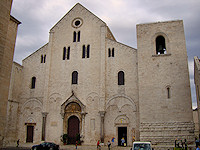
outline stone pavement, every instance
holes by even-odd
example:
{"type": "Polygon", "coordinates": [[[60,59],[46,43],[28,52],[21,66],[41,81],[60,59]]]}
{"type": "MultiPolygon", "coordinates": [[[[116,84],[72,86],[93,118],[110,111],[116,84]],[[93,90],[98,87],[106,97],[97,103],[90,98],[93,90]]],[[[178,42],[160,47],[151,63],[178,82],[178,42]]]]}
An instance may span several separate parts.
{"type": "MultiPolygon", "coordinates": [[[[25,144],[20,144],[19,147],[15,147],[17,146],[14,144],[6,147],[2,149],[0,149],[1,150],[30,150],[33,145],[37,145],[36,144],[30,143],[23,143],[25,144]]],[[[77,149],[80,150],[97,150],[96,146],[92,146],[82,145],[80,147],[79,145],[77,149]]],[[[60,145],[60,150],[76,150],[75,147],[75,145],[60,145]]],[[[115,146],[110,149],[112,150],[130,150],[131,147],[121,147],[115,146]]],[[[108,150],[108,147],[107,146],[103,146],[102,145],[101,150],[108,150]]]]}

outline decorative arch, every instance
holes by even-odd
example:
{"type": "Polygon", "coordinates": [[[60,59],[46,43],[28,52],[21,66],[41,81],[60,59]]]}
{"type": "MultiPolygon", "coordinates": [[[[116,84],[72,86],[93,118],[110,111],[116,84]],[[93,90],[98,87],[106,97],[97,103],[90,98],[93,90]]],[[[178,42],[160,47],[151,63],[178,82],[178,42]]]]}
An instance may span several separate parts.
{"type": "Polygon", "coordinates": [[[36,99],[31,99],[27,101],[22,105],[21,113],[22,112],[23,114],[23,110],[27,107],[29,106],[27,105],[31,105],[31,109],[37,108],[36,107],[41,109],[42,112],[43,108],[42,109],[43,104],[41,103],[42,102],[36,99]]]}
{"type": "Polygon", "coordinates": [[[106,106],[106,110],[107,110],[109,106],[114,105],[116,105],[118,107],[119,111],[121,110],[123,106],[128,104],[129,105],[131,106],[133,111],[137,111],[137,107],[134,101],[134,100],[129,97],[125,95],[116,95],[114,96],[107,101],[106,106]],[[119,99],[121,100],[116,100],[119,99]]]}
{"type": "Polygon", "coordinates": [[[122,115],[120,115],[116,117],[114,121],[115,125],[128,125],[129,123],[129,118],[124,114],[122,115]]]}
{"type": "Polygon", "coordinates": [[[65,108],[71,103],[76,103],[80,106],[81,110],[81,113],[85,113],[85,105],[75,96],[73,92],[72,91],[72,95],[61,105],[61,114],[63,118],[65,113],[65,108]]]}

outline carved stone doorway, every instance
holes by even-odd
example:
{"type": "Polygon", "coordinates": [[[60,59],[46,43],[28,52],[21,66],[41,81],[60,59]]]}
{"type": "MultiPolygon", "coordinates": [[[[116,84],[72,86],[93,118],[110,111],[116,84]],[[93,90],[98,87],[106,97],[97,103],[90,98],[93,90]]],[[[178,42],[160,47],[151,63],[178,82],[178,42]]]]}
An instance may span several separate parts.
{"type": "Polygon", "coordinates": [[[71,116],[68,120],[68,140],[69,144],[75,144],[77,139],[76,139],[78,134],[80,134],[79,131],[79,127],[80,129],[79,124],[80,126],[80,122],[78,118],[79,117],[73,116],[71,116]]]}
{"type": "Polygon", "coordinates": [[[67,134],[68,136],[68,143],[72,144],[76,142],[76,136],[78,134],[79,134],[81,139],[80,140],[84,142],[84,137],[85,115],[87,114],[85,111],[85,107],[79,99],[75,96],[73,92],[72,91],[72,95],[61,105],[61,113],[63,120],[63,134],[67,134]],[[72,139],[72,140],[69,139],[69,137],[72,139]],[[75,138],[74,141],[73,138],[74,138],[75,138]]]}

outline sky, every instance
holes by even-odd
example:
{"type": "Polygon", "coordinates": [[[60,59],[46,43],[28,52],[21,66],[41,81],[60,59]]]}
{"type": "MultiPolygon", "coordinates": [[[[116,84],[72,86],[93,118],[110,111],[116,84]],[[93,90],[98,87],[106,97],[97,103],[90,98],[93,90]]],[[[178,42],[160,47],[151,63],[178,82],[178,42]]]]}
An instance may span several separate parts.
{"type": "Polygon", "coordinates": [[[18,26],[18,31],[15,48],[14,61],[22,65],[22,60],[37,50],[48,42],[49,38],[49,30],[77,3],[81,4],[106,23],[115,37],[117,41],[137,49],[136,29],[136,25],[142,23],[175,20],[183,20],[188,58],[188,62],[190,78],[190,82],[193,108],[197,108],[196,99],[196,95],[194,81],[194,63],[193,58],[197,55],[200,59],[200,51],[199,47],[200,39],[200,0],[55,0],[13,0],[11,15],[23,23],[18,26]]]}

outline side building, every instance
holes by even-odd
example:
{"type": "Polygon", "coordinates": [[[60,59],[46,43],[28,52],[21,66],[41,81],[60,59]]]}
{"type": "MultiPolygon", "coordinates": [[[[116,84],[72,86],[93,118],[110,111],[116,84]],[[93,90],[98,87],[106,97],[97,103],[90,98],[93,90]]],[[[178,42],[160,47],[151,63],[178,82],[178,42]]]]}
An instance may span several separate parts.
{"type": "Polygon", "coordinates": [[[66,133],[68,137],[68,143],[72,144],[76,142],[76,137],[80,137],[83,145],[95,145],[97,141],[106,142],[111,139],[115,138],[114,145],[121,145],[121,139],[124,138],[126,145],[132,145],[133,140],[141,140],[150,141],[159,147],[165,149],[172,147],[175,139],[186,139],[191,143],[194,139],[194,125],[192,117],[192,113],[187,56],[185,45],[185,39],[183,25],[183,21],[172,21],[144,24],[137,25],[137,29],[138,49],[133,48],[119,42],[115,38],[106,23],[100,19],[80,4],[78,3],[54,26],[50,29],[49,42],[39,49],[23,60],[22,66],[14,62],[10,90],[8,110],[8,124],[13,125],[7,127],[9,143],[13,143],[17,136],[23,142],[29,142],[38,143],[42,141],[53,141],[57,143],[61,142],[60,138],[66,133]]]}
{"type": "MultiPolygon", "coordinates": [[[[197,108],[198,116],[197,114],[199,123],[200,126],[200,94],[199,96],[200,90],[200,60],[196,55],[194,58],[194,80],[196,91],[197,104],[197,108]]],[[[200,128],[198,132],[200,133],[200,128]]],[[[199,134],[198,139],[200,136],[199,134]]]]}
{"type": "Polygon", "coordinates": [[[10,12],[12,4],[12,0],[1,0],[0,3],[0,52],[0,148],[3,147],[3,142],[5,138],[5,132],[7,113],[7,108],[9,89],[10,79],[13,60],[14,50],[17,32],[18,24],[19,26],[20,22],[12,16],[11,17],[10,12]]]}

